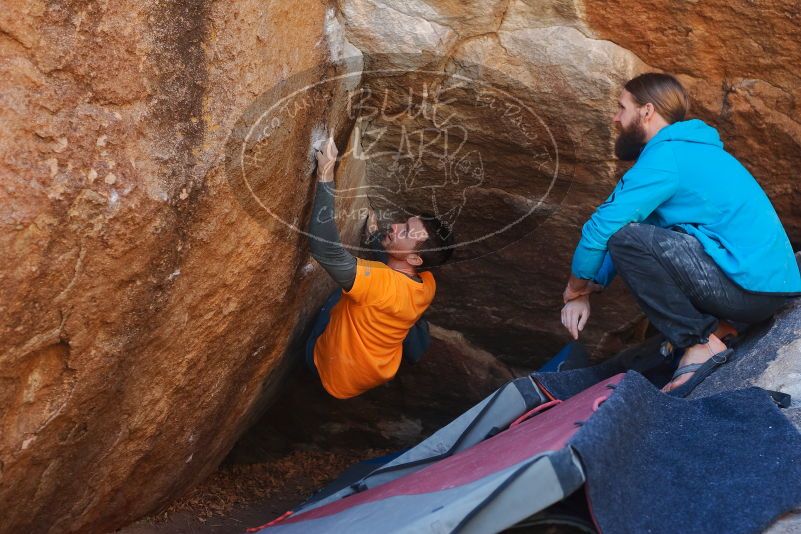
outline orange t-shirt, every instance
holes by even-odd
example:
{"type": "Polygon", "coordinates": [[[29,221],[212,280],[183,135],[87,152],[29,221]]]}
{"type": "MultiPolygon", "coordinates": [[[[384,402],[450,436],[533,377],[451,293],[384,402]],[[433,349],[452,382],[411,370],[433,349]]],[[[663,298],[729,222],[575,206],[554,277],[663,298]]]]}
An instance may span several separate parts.
{"type": "Polygon", "coordinates": [[[420,272],[420,283],[380,262],[358,259],[356,276],[351,290],[342,292],[342,297],[330,312],[330,322],[316,342],[314,349],[314,362],[324,387],[333,396],[339,398],[351,398],[390,380],[395,376],[401,362],[403,342],[410,328],[416,323],[433,300],[436,287],[433,275],[428,272],[420,272]]]}

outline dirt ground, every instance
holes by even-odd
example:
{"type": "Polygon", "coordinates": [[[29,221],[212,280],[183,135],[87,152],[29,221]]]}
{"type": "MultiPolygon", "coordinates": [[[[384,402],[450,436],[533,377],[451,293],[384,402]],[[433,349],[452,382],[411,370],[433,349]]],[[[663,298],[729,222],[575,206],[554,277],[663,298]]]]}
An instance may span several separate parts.
{"type": "Polygon", "coordinates": [[[310,449],[294,451],[273,461],[254,464],[223,465],[207,479],[182,498],[174,502],[163,512],[142,519],[116,532],[120,534],[213,534],[244,533],[246,529],[262,525],[278,517],[298,504],[315,491],[329,482],[349,466],[362,460],[386,454],[386,450],[372,450],[354,451],[350,450],[322,451],[310,449]]]}
{"type": "Polygon", "coordinates": [[[405,372],[401,378],[355,399],[343,402],[326,395],[315,378],[299,369],[288,378],[286,389],[259,421],[241,437],[220,467],[202,483],[161,512],[144,518],[117,531],[122,534],[240,534],[251,528],[266,524],[296,506],[336,477],[351,465],[409,447],[458,415],[491,392],[495,385],[489,382],[483,390],[460,389],[452,385],[436,395],[420,395],[421,388],[440,391],[425,380],[445,373],[437,366],[450,361],[430,358],[405,372]]]}
{"type": "MultiPolygon", "coordinates": [[[[115,532],[119,534],[244,534],[249,529],[255,529],[279,517],[336,477],[349,466],[366,459],[384,455],[390,451],[374,449],[357,452],[350,450],[327,452],[316,450],[295,451],[272,462],[246,465],[223,465],[205,481],[184,497],[172,503],[169,508],[158,514],[144,518],[115,532]]],[[[506,531],[510,534],[584,534],[590,531],[565,525],[539,525],[526,527],[522,525],[506,531]]],[[[583,502],[583,493],[569,498],[583,502]]]]}
{"type": "Polygon", "coordinates": [[[259,421],[241,437],[220,467],[202,483],[161,512],[141,519],[117,531],[121,534],[243,534],[246,529],[263,525],[290,510],[355,463],[402,449],[420,440],[422,431],[429,433],[474,403],[475,399],[465,398],[462,405],[455,404],[432,415],[418,413],[400,402],[400,384],[389,385],[347,402],[338,401],[324,393],[317,379],[297,368],[288,378],[286,389],[259,421]],[[402,412],[416,415],[415,421],[425,417],[431,428],[414,427],[416,432],[394,436],[391,425],[382,425],[382,416],[392,421],[392,416],[402,412]]]}

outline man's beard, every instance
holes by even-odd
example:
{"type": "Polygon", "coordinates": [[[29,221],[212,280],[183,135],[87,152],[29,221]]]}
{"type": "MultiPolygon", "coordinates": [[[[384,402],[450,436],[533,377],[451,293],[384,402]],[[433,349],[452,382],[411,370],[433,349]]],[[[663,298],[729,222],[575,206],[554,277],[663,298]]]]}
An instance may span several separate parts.
{"type": "Polygon", "coordinates": [[[637,159],[645,143],[646,132],[642,126],[641,119],[638,115],[636,120],[628,129],[622,129],[618,135],[615,145],[615,156],[622,161],[633,161],[637,159]]]}

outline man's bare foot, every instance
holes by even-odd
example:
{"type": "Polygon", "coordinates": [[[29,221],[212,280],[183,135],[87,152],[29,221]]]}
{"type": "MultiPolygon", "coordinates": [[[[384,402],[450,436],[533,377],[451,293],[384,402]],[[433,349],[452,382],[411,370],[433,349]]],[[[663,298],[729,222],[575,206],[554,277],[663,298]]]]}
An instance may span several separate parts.
{"type": "MultiPolygon", "coordinates": [[[[691,364],[700,364],[706,362],[714,355],[727,349],[726,345],[714,334],[710,334],[708,343],[694,345],[686,349],[677,367],[682,367],[691,364]]],[[[668,392],[679,387],[691,378],[694,372],[688,372],[677,377],[662,388],[662,392],[668,392]]]]}
{"type": "Polygon", "coordinates": [[[735,337],[738,335],[738,331],[729,323],[723,320],[719,320],[719,324],[717,328],[714,333],[715,336],[722,340],[730,335],[735,337]]]}

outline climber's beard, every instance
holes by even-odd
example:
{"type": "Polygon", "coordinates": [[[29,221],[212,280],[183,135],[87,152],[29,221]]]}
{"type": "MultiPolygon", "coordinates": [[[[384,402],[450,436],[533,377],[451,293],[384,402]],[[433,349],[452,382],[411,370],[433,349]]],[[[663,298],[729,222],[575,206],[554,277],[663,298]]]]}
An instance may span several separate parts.
{"type": "Polygon", "coordinates": [[[633,161],[637,159],[645,143],[646,133],[641,121],[639,114],[636,120],[627,128],[620,127],[617,139],[615,145],[615,156],[622,161],[633,161]]]}

